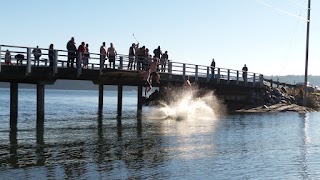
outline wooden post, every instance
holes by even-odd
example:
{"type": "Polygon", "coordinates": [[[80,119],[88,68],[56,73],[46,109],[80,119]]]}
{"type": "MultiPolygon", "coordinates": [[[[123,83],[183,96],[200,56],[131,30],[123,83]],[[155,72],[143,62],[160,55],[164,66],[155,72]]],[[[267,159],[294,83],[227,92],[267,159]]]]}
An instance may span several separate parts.
{"type": "Polygon", "coordinates": [[[209,82],[210,80],[210,67],[207,67],[207,75],[206,82],[209,82]]]}
{"type": "Polygon", "coordinates": [[[220,83],[220,68],[218,68],[217,79],[217,83],[220,83]]]}
{"type": "Polygon", "coordinates": [[[12,82],[10,84],[10,129],[13,130],[17,130],[17,126],[18,108],[18,83],[12,82]]]}
{"type": "Polygon", "coordinates": [[[100,71],[100,75],[104,74],[103,73],[102,71],[104,67],[104,62],[103,55],[100,55],[100,69],[99,67],[100,71]]]}
{"type": "Polygon", "coordinates": [[[79,77],[82,73],[81,61],[82,59],[82,53],[81,51],[78,55],[76,62],[77,72],[77,76],[79,77]]]}
{"type": "Polygon", "coordinates": [[[104,92],[103,94],[104,89],[104,85],[103,84],[99,84],[99,97],[98,108],[98,112],[101,113],[102,113],[103,109],[103,96],[104,92]]]}
{"type": "Polygon", "coordinates": [[[198,65],[195,65],[195,80],[197,83],[198,79],[198,65]]]}
{"type": "Polygon", "coordinates": [[[56,50],[54,50],[54,54],[53,65],[53,74],[57,74],[58,70],[58,67],[57,69],[58,66],[57,67],[58,58],[58,51],[56,50]]]}
{"type": "Polygon", "coordinates": [[[228,69],[227,74],[227,84],[230,84],[230,69],[228,69]]]}
{"type": "Polygon", "coordinates": [[[124,57],[120,56],[120,62],[118,70],[119,69],[123,69],[123,58],[124,57]]]}
{"type": "Polygon", "coordinates": [[[239,85],[239,71],[237,71],[237,74],[236,85],[239,85]]]}
{"type": "Polygon", "coordinates": [[[168,67],[169,79],[172,79],[172,61],[169,61],[168,59],[168,67]]]}
{"type": "Polygon", "coordinates": [[[185,80],[186,72],[186,64],[183,64],[183,80],[185,80]]]}
{"type": "Polygon", "coordinates": [[[31,72],[31,49],[29,48],[27,48],[27,64],[26,69],[27,67],[26,71],[26,75],[30,74],[31,72]]]}
{"type": "Polygon", "coordinates": [[[142,85],[138,85],[138,93],[137,91],[138,95],[137,93],[138,98],[136,99],[138,99],[137,106],[137,111],[138,115],[142,113],[142,89],[143,89],[142,85]]]}
{"type": "Polygon", "coordinates": [[[253,86],[255,86],[256,78],[256,74],[254,72],[253,77],[253,86]]]}
{"type": "Polygon", "coordinates": [[[42,84],[38,83],[37,86],[37,127],[38,125],[38,124],[42,126],[43,126],[44,116],[44,106],[45,86],[42,84]]]}
{"type": "Polygon", "coordinates": [[[123,85],[118,85],[118,105],[117,109],[118,117],[121,117],[122,113],[122,104],[123,90],[123,85]]]}

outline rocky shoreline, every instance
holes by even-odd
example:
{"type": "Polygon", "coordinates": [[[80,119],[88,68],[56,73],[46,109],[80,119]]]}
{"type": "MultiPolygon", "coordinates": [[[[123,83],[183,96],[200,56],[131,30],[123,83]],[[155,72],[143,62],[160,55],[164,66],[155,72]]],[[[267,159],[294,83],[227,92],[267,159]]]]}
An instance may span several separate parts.
{"type": "Polygon", "coordinates": [[[314,96],[310,95],[307,99],[308,104],[314,108],[307,107],[302,105],[302,95],[300,91],[296,92],[292,89],[287,89],[283,87],[279,88],[273,88],[266,86],[265,88],[257,92],[251,92],[248,98],[248,103],[245,107],[239,108],[234,109],[234,112],[252,113],[269,112],[286,112],[288,111],[302,113],[311,112],[315,112],[319,106],[318,102],[320,102],[318,97],[315,94],[314,96]]]}
{"type": "MultiPolygon", "coordinates": [[[[297,113],[315,112],[320,106],[320,97],[314,95],[312,98],[306,99],[309,101],[308,104],[312,103],[313,108],[307,107],[302,105],[301,93],[297,92],[297,93],[292,89],[287,89],[283,87],[279,88],[272,88],[266,85],[264,88],[258,91],[251,91],[245,101],[241,102],[225,102],[226,105],[229,112],[234,113],[232,112],[241,113],[252,113],[275,112],[299,112],[297,113]]],[[[161,99],[161,95],[159,91],[156,91],[150,95],[148,99],[144,99],[146,105],[158,105],[158,100],[161,99]]]]}

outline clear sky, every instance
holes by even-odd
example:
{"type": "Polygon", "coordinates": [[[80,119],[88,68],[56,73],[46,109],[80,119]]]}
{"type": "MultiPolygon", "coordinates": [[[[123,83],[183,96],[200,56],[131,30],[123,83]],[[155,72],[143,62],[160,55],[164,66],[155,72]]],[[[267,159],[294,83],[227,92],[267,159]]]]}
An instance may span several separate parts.
{"type": "MultiPolygon", "coordinates": [[[[27,46],[33,47],[37,45],[42,48],[48,48],[49,44],[53,43],[56,49],[65,49],[67,41],[73,36],[77,44],[83,41],[90,43],[90,52],[98,52],[103,40],[108,44],[113,42],[119,54],[128,54],[129,46],[135,41],[133,33],[142,46],[143,44],[152,51],[160,45],[162,50],[167,50],[170,60],[202,65],[210,65],[212,58],[216,59],[216,67],[235,69],[241,69],[246,63],[250,71],[267,75],[303,75],[305,68],[307,0],[163,0],[159,1],[149,0],[91,0],[57,0],[53,1],[33,0],[1,0],[1,13],[0,44],[27,46]]],[[[314,75],[320,75],[320,0],[312,0],[310,31],[309,74],[314,75]]]]}

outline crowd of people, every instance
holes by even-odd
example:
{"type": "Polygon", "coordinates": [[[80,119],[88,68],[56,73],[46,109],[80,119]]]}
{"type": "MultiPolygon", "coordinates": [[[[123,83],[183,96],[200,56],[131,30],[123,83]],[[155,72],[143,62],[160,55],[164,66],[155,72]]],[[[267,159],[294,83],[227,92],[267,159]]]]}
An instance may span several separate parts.
{"type": "MultiPolygon", "coordinates": [[[[155,82],[159,83],[160,76],[158,72],[166,72],[166,65],[167,65],[169,56],[167,50],[163,53],[160,46],[153,50],[153,56],[145,46],[139,47],[139,43],[133,43],[129,48],[128,56],[129,62],[128,60],[127,70],[140,70],[143,74],[145,90],[145,96],[147,97],[148,92],[152,89],[152,84],[155,82]]],[[[77,49],[74,37],[73,37],[67,42],[66,49],[68,50],[67,61],[67,67],[72,68],[81,63],[76,63],[77,61],[82,63],[82,68],[87,69],[88,67],[90,57],[89,44],[84,42],[81,42],[77,49]]],[[[100,62],[103,68],[108,68],[108,63],[106,63],[107,59],[109,63],[109,68],[115,68],[116,57],[118,54],[112,42],[107,49],[105,41],[103,42],[100,48],[100,62]]],[[[39,65],[40,58],[42,55],[41,49],[37,46],[37,47],[33,49],[32,53],[34,57],[34,65],[39,65]]],[[[50,44],[48,51],[49,66],[53,66],[54,58],[55,54],[54,48],[54,44],[50,44]]],[[[12,66],[11,59],[11,54],[8,49],[5,54],[5,63],[12,66]]],[[[214,58],[210,64],[211,70],[211,77],[215,79],[215,70],[216,64],[214,58]]],[[[247,81],[247,73],[248,69],[246,63],[242,69],[242,76],[244,81],[247,81]]],[[[22,60],[24,59],[24,55],[18,53],[15,57],[18,63],[22,64],[22,60]]],[[[188,76],[185,76],[184,86],[187,87],[191,86],[191,84],[188,76]]]]}

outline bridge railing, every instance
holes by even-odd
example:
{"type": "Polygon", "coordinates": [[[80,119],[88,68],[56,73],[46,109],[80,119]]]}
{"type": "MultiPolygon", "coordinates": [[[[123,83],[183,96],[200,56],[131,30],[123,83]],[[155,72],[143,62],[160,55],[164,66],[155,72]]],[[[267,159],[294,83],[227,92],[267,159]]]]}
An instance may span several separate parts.
{"type": "MultiPolygon", "coordinates": [[[[167,73],[173,75],[181,75],[183,80],[188,76],[194,77],[196,82],[200,78],[205,78],[208,83],[213,79],[218,83],[222,81],[229,83],[232,81],[238,84],[242,81],[246,86],[249,81],[254,86],[259,86],[263,85],[263,75],[261,74],[251,72],[247,72],[246,78],[243,77],[242,71],[230,69],[216,67],[212,70],[210,66],[206,66],[186,63],[176,62],[168,60],[165,71],[160,73],[167,73]]],[[[6,57],[5,56],[7,48],[10,52],[11,56],[11,63],[18,65],[22,65],[26,66],[26,72],[27,74],[31,73],[31,67],[36,66],[52,67],[54,73],[58,73],[58,68],[67,68],[69,63],[70,68],[72,63],[68,62],[68,50],[60,50],[54,49],[51,63],[49,57],[49,49],[45,48],[39,48],[41,51],[41,57],[37,60],[32,53],[34,47],[29,47],[5,45],[0,45],[0,70],[1,72],[1,67],[5,62],[6,57]]],[[[90,56],[87,68],[94,70],[100,70],[101,74],[104,68],[109,68],[125,70],[138,70],[138,67],[136,58],[131,58],[127,55],[118,54],[115,59],[115,63],[110,66],[108,58],[102,59],[100,54],[90,52],[90,56]],[[132,69],[128,69],[129,59],[133,60],[132,69]]],[[[77,53],[77,57],[75,57],[73,67],[77,68],[77,74],[81,76],[83,67],[82,57],[83,53],[77,53]]],[[[143,59],[146,64],[150,63],[150,59],[143,59]]],[[[172,79],[172,76],[168,77],[172,79]]]]}

